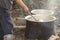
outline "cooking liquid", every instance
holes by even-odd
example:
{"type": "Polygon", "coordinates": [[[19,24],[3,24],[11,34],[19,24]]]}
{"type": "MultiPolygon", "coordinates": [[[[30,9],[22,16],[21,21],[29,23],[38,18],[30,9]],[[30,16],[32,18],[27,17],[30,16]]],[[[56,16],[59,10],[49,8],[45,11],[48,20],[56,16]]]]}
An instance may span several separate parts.
{"type": "MultiPolygon", "coordinates": [[[[48,22],[54,20],[54,17],[50,16],[40,16],[36,15],[38,16],[32,16],[37,20],[39,20],[37,22],[48,22]]],[[[32,17],[29,17],[27,20],[36,22],[32,17]]]]}

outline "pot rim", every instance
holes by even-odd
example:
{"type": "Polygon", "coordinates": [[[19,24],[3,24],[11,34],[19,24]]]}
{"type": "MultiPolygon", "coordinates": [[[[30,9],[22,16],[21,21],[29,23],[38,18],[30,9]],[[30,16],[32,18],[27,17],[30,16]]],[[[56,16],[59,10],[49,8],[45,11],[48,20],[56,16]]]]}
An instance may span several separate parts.
{"type": "MultiPolygon", "coordinates": [[[[29,15],[25,17],[26,20],[36,22],[43,22],[41,21],[37,21],[29,20],[28,18],[32,16],[30,15],[29,15]]],[[[57,20],[56,19],[56,17],[54,16],[50,16],[54,18],[53,19],[48,21],[42,21],[45,22],[49,22],[57,20]]],[[[39,15],[31,15],[34,16],[41,16],[39,15]]]]}
{"type": "Polygon", "coordinates": [[[51,10],[45,9],[35,9],[30,11],[32,12],[30,13],[38,15],[45,15],[43,16],[48,15],[53,15],[55,13],[51,10]],[[35,11],[48,11],[49,13],[50,14],[46,13],[48,14],[44,13],[46,14],[38,13],[33,12],[35,11]]]}

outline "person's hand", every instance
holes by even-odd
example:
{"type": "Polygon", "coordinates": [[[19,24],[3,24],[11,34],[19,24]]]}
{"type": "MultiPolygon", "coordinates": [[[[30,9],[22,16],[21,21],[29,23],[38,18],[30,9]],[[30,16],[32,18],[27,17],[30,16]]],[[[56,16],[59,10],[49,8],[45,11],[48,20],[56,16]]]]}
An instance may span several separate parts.
{"type": "Polygon", "coordinates": [[[26,6],[23,8],[24,12],[29,13],[29,10],[27,6],[26,6]]]}
{"type": "Polygon", "coordinates": [[[16,0],[17,4],[21,7],[22,7],[25,12],[28,13],[29,11],[28,7],[26,6],[22,0],[16,0]]]}

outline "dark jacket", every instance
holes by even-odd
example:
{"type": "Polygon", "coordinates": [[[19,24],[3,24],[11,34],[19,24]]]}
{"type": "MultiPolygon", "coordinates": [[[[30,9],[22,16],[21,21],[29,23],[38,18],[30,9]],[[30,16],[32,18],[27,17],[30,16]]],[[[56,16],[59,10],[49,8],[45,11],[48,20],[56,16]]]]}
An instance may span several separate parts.
{"type": "Polygon", "coordinates": [[[0,7],[7,9],[9,9],[10,11],[12,4],[12,0],[0,0],[0,7]]]}

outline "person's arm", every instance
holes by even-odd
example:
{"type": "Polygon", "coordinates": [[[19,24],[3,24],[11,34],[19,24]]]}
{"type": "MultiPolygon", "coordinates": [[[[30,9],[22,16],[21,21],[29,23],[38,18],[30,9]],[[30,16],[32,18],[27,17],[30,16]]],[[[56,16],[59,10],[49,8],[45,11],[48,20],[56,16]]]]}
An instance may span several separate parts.
{"type": "Polygon", "coordinates": [[[28,13],[29,11],[28,7],[24,4],[22,0],[16,0],[17,4],[22,7],[25,12],[28,13]]]}

